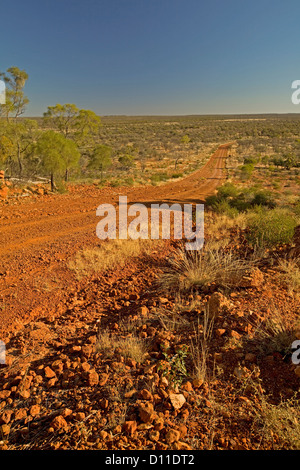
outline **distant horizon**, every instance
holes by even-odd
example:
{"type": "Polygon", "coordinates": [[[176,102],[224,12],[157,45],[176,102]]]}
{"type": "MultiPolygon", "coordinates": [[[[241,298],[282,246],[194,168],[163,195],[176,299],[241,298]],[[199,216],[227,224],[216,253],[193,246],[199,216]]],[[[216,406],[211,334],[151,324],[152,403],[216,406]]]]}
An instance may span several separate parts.
{"type": "MultiPolygon", "coordinates": [[[[256,113],[255,112],[251,113],[216,113],[182,114],[97,114],[100,118],[111,117],[190,117],[221,116],[225,116],[223,117],[230,116],[268,116],[277,115],[281,116],[288,115],[299,115],[300,117],[300,112],[260,112],[256,113]]],[[[41,115],[23,115],[19,118],[43,118],[43,114],[41,115]]]]}

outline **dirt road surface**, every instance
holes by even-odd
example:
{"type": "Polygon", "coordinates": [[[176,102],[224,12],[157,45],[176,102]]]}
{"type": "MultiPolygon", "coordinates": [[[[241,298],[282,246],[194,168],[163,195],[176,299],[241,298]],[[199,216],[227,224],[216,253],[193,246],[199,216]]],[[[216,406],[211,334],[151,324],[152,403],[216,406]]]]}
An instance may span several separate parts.
{"type": "Polygon", "coordinates": [[[67,194],[51,194],[35,199],[25,198],[21,201],[0,205],[0,338],[4,340],[12,332],[34,318],[57,313],[62,300],[76,285],[73,274],[67,267],[68,260],[82,247],[99,245],[100,241],[96,235],[96,225],[99,220],[96,216],[96,209],[100,204],[109,203],[117,205],[120,195],[127,196],[129,204],[134,202],[145,203],[200,203],[222,183],[226,176],[226,159],[231,144],[225,144],[220,146],[203,167],[187,177],[178,181],[156,186],[125,188],[98,188],[94,186],[73,186],[67,194]]]}

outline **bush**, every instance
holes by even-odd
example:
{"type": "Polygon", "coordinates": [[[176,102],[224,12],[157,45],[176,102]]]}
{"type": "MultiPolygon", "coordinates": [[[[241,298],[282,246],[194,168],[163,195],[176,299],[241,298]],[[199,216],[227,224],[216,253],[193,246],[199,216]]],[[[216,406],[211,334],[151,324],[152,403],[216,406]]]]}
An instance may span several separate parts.
{"type": "Polygon", "coordinates": [[[253,200],[251,201],[251,205],[254,206],[265,206],[269,208],[275,208],[276,204],[271,193],[266,191],[258,191],[254,196],[253,200]]]}
{"type": "Polygon", "coordinates": [[[166,181],[168,179],[168,175],[165,173],[158,173],[151,176],[151,182],[155,184],[156,183],[163,181],[166,181]]]}
{"type": "Polygon", "coordinates": [[[276,206],[272,193],[262,190],[258,190],[257,188],[253,187],[249,189],[238,189],[232,183],[227,183],[218,189],[217,195],[207,197],[205,203],[215,212],[220,213],[224,212],[231,217],[235,215],[239,212],[245,212],[256,206],[264,206],[271,209],[276,206]]]}
{"type": "Polygon", "coordinates": [[[225,215],[231,218],[233,218],[237,216],[239,212],[237,208],[231,206],[227,201],[223,200],[215,202],[215,203],[213,207],[215,213],[225,215]]]}
{"type": "Polygon", "coordinates": [[[291,243],[294,234],[294,230],[297,224],[297,220],[294,214],[287,209],[281,209],[277,208],[268,210],[260,207],[256,209],[256,211],[249,213],[247,225],[249,229],[249,232],[247,236],[249,242],[253,245],[257,245],[272,248],[279,244],[291,243]]]}

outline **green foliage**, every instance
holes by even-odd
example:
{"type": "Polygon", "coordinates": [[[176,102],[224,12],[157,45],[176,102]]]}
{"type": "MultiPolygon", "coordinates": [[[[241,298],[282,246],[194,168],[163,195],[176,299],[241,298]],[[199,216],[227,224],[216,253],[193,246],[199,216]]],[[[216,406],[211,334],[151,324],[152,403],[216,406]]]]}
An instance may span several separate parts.
{"type": "Polygon", "coordinates": [[[125,155],[121,155],[118,160],[121,165],[121,166],[124,170],[128,170],[133,167],[135,166],[134,158],[132,155],[128,154],[123,154],[125,155]]]}
{"type": "Polygon", "coordinates": [[[183,144],[187,144],[189,143],[191,139],[190,138],[188,135],[184,135],[181,139],[181,141],[183,144]]]}
{"type": "Polygon", "coordinates": [[[0,72],[0,78],[2,78],[6,84],[6,100],[5,104],[0,105],[1,114],[5,116],[9,120],[11,114],[13,118],[17,118],[25,112],[26,105],[29,103],[29,99],[24,95],[23,89],[27,80],[28,80],[28,75],[25,70],[21,70],[17,67],[9,67],[6,72],[0,72]]]}
{"type": "Polygon", "coordinates": [[[112,148],[106,145],[99,145],[95,147],[88,165],[88,169],[100,170],[101,174],[101,181],[103,178],[103,171],[110,166],[111,166],[112,162],[111,155],[112,157],[112,148]]]}
{"type": "Polygon", "coordinates": [[[152,183],[154,184],[162,181],[166,181],[168,178],[168,177],[167,173],[159,173],[155,174],[152,174],[150,178],[152,183]]]}
{"type": "Polygon", "coordinates": [[[53,129],[57,130],[67,137],[70,132],[74,129],[78,115],[79,111],[75,104],[68,104],[70,103],[62,105],[57,103],[55,106],[49,106],[47,110],[44,114],[44,123],[49,126],[53,129]]]}
{"type": "Polygon", "coordinates": [[[271,209],[269,210],[261,207],[256,209],[251,213],[249,213],[247,223],[249,231],[247,235],[248,241],[254,246],[256,245],[271,248],[279,244],[290,243],[292,239],[297,222],[295,215],[290,210],[279,208],[271,209]]]}
{"type": "Polygon", "coordinates": [[[174,385],[180,386],[183,380],[187,375],[187,371],[186,367],[185,360],[188,354],[188,345],[183,344],[177,351],[173,356],[170,356],[167,351],[163,351],[163,355],[168,364],[168,368],[163,371],[163,375],[167,377],[170,382],[174,385]]]}
{"type": "Polygon", "coordinates": [[[57,104],[54,106],[49,106],[43,117],[44,125],[60,132],[66,137],[71,138],[76,142],[79,147],[86,150],[90,145],[90,141],[95,141],[98,136],[101,125],[101,119],[92,110],[78,109],[75,104],[66,103],[68,104],[57,104]]]}
{"type": "Polygon", "coordinates": [[[217,194],[207,197],[205,203],[209,207],[215,212],[219,213],[223,213],[223,212],[232,217],[239,212],[245,212],[256,206],[262,206],[270,208],[274,208],[276,205],[272,193],[264,190],[257,189],[257,187],[247,188],[238,188],[231,183],[226,183],[218,189],[217,194]]]}
{"type": "Polygon", "coordinates": [[[80,154],[75,143],[70,140],[65,138],[63,135],[53,131],[45,131],[38,140],[35,147],[35,153],[39,156],[41,169],[47,174],[51,174],[51,180],[52,190],[54,186],[53,182],[54,176],[60,173],[78,165],[80,154]]]}
{"type": "Polygon", "coordinates": [[[241,171],[241,175],[242,179],[249,179],[251,176],[254,170],[254,164],[252,163],[247,163],[243,165],[242,165],[240,169],[241,171]]]}

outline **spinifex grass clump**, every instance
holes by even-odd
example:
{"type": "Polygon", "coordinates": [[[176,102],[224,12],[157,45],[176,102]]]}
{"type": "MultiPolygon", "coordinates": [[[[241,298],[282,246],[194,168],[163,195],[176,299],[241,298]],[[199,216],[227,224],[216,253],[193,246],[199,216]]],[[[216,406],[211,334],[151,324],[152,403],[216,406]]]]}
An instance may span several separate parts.
{"type": "Polygon", "coordinates": [[[230,288],[239,285],[243,277],[251,266],[251,262],[241,259],[231,251],[224,251],[222,248],[216,249],[207,248],[200,251],[187,252],[182,249],[177,250],[174,257],[170,258],[162,276],[159,282],[161,290],[173,290],[179,292],[187,292],[196,289],[200,289],[213,283],[219,287],[230,288]]]}
{"type": "Polygon", "coordinates": [[[253,245],[264,246],[267,248],[272,248],[279,244],[285,244],[291,242],[294,234],[294,230],[297,225],[297,219],[291,211],[287,209],[279,208],[268,210],[261,208],[259,208],[249,215],[247,225],[249,229],[249,232],[247,236],[249,242],[253,245]]]}

